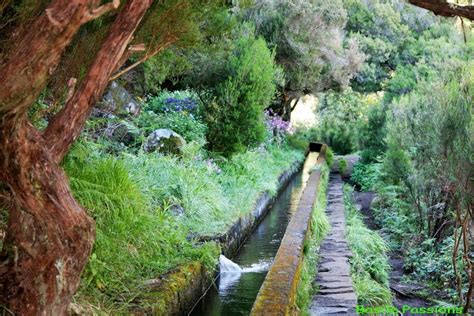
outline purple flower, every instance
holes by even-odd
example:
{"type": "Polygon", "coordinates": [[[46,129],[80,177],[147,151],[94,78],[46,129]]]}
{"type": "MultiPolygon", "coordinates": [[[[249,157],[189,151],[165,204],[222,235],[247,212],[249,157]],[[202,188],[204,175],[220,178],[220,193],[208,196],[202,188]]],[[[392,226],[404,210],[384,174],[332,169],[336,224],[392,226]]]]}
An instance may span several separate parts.
{"type": "Polygon", "coordinates": [[[291,123],[284,120],[278,115],[272,112],[274,111],[271,110],[266,110],[265,113],[266,120],[267,126],[271,131],[278,133],[286,133],[290,132],[291,128],[291,123]]]}

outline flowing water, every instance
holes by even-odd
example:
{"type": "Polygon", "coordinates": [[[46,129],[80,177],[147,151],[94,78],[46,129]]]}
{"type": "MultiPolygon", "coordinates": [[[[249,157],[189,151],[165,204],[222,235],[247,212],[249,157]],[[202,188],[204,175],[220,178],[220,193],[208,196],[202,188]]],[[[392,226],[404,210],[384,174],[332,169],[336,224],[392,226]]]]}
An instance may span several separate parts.
{"type": "Polygon", "coordinates": [[[292,179],[287,187],[277,198],[271,210],[245,243],[232,261],[223,256],[220,257],[220,268],[221,272],[216,285],[212,287],[205,296],[192,311],[191,315],[248,315],[280,244],[292,214],[296,209],[303,189],[309,177],[311,168],[315,165],[318,153],[310,153],[305,162],[303,169],[292,179]]]}

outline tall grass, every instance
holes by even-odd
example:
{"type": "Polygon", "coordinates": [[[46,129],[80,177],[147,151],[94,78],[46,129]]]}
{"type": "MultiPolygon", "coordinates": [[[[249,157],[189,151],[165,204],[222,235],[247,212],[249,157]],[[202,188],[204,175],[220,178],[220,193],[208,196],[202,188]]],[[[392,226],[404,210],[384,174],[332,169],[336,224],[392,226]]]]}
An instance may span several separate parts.
{"type": "Polygon", "coordinates": [[[137,302],[144,290],[144,283],[186,263],[199,261],[211,270],[215,267],[219,252],[217,244],[195,242],[198,236],[220,234],[244,213],[250,212],[257,198],[263,191],[276,192],[279,175],[297,161],[303,160],[304,156],[302,152],[283,147],[270,146],[267,150],[250,151],[236,156],[229,160],[224,159],[212,161],[193,143],[189,144],[180,158],[155,154],[123,154],[117,157],[106,154],[96,143],[79,142],[65,160],[64,167],[69,177],[74,195],[96,221],[96,240],[91,258],[83,274],[80,289],[76,298],[80,303],[95,306],[95,311],[107,311],[111,313],[124,313],[137,302]]]}
{"type": "Polygon", "coordinates": [[[96,221],[96,240],[92,255],[84,272],[78,296],[80,300],[86,300],[93,305],[101,305],[116,311],[131,305],[133,300],[140,295],[146,280],[153,279],[175,267],[186,262],[199,261],[209,268],[215,267],[218,250],[216,245],[212,243],[197,245],[187,238],[187,231],[181,227],[175,219],[153,203],[151,196],[143,193],[138,182],[131,177],[123,159],[94,154],[91,150],[87,156],[81,152],[89,150],[84,146],[78,145],[68,157],[64,166],[69,176],[74,195],[96,221]]]}
{"type": "Polygon", "coordinates": [[[269,146],[267,150],[255,150],[233,156],[230,160],[222,158],[213,160],[198,157],[206,153],[191,153],[180,159],[174,157],[152,154],[127,157],[125,164],[130,171],[131,176],[139,185],[144,195],[151,197],[152,204],[166,210],[169,206],[178,205],[184,210],[183,216],[177,218],[178,222],[193,234],[210,236],[226,232],[228,228],[242,215],[250,212],[260,194],[265,191],[276,194],[280,174],[298,161],[302,161],[304,157],[303,152],[284,147],[269,146]]]}
{"type": "Polygon", "coordinates": [[[300,311],[301,315],[308,315],[308,308],[315,290],[312,283],[317,272],[317,268],[319,259],[319,247],[322,240],[323,240],[330,228],[330,224],[325,211],[327,204],[327,190],[328,184],[329,168],[326,163],[320,166],[321,175],[317,198],[317,201],[314,207],[311,220],[311,229],[310,236],[305,241],[303,262],[296,297],[296,303],[300,311]]]}
{"type": "Polygon", "coordinates": [[[345,184],[344,189],[344,201],[346,213],[346,221],[347,228],[346,237],[350,248],[352,252],[352,257],[350,261],[351,267],[351,273],[354,286],[358,299],[358,303],[365,306],[374,306],[390,305],[393,299],[388,283],[390,266],[388,262],[388,258],[387,253],[389,249],[386,243],[378,233],[369,229],[366,227],[360,214],[355,207],[352,198],[353,189],[349,186],[345,184]]]}

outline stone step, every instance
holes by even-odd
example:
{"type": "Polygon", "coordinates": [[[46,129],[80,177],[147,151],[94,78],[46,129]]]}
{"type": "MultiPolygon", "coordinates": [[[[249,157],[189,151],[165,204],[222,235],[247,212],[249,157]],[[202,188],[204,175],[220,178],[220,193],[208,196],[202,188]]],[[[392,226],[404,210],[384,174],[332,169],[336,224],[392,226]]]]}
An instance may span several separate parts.
{"type": "Polygon", "coordinates": [[[331,229],[319,248],[320,258],[317,275],[313,282],[318,286],[319,292],[313,296],[310,308],[310,315],[329,315],[333,314],[346,315],[356,315],[355,310],[357,298],[353,288],[352,280],[350,274],[350,265],[349,260],[352,256],[345,235],[346,231],[345,226],[345,217],[343,195],[343,184],[339,174],[332,173],[330,176],[330,182],[328,187],[327,198],[328,202],[326,212],[331,225],[331,229]]]}

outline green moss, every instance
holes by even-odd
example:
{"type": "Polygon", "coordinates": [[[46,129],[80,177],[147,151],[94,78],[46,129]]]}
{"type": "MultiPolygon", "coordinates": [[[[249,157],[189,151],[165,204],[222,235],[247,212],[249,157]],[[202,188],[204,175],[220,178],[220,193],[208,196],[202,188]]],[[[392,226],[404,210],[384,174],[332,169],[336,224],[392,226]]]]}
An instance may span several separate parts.
{"type": "Polygon", "coordinates": [[[308,308],[312,297],[316,290],[312,282],[316,275],[319,258],[319,245],[326,235],[330,228],[330,225],[327,216],[325,212],[327,203],[327,198],[326,194],[327,190],[329,174],[329,169],[325,161],[319,168],[321,175],[318,191],[317,201],[314,206],[311,219],[311,231],[309,236],[305,241],[303,253],[304,255],[296,296],[296,303],[300,311],[301,315],[309,315],[308,308]]]}
{"type": "Polygon", "coordinates": [[[163,281],[159,285],[154,288],[152,288],[141,296],[139,311],[147,313],[152,311],[155,314],[174,314],[179,312],[180,302],[177,300],[183,299],[182,295],[178,295],[177,293],[182,293],[191,287],[193,281],[202,279],[209,276],[205,267],[197,261],[189,264],[181,266],[176,270],[162,277],[163,281]]]}

